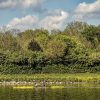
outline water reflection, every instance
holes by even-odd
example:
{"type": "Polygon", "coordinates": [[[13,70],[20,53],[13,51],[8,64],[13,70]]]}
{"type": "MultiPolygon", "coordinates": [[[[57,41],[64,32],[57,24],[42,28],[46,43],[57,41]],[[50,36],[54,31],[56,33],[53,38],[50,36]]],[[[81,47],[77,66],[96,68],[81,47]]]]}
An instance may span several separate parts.
{"type": "Polygon", "coordinates": [[[6,88],[1,87],[0,90],[0,100],[100,100],[100,88],[72,88],[56,89],[44,89],[46,88],[42,89],[31,89],[27,90],[29,89],[25,90],[27,89],[23,90],[19,89],[14,89],[10,87],[6,87],[6,88]]]}

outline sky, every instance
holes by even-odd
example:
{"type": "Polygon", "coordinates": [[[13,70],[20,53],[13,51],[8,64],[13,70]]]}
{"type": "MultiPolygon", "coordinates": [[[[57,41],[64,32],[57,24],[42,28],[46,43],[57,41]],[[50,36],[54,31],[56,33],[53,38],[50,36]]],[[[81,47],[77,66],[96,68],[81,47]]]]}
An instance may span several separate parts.
{"type": "Polygon", "coordinates": [[[64,29],[68,23],[72,22],[73,21],[80,21],[87,22],[87,23],[96,25],[100,24],[100,0],[0,0],[0,28],[4,27],[4,26],[8,28],[14,28],[22,30],[31,29],[40,28],[44,28],[49,30],[56,29],[64,29]]]}

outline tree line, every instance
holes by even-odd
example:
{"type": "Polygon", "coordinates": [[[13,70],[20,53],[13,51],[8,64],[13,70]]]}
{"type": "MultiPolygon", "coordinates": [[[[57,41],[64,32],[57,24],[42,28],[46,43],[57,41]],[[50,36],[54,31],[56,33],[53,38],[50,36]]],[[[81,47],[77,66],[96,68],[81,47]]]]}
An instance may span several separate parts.
{"type": "Polygon", "coordinates": [[[100,72],[100,25],[97,26],[88,24],[83,22],[70,22],[63,31],[57,30],[53,30],[50,32],[47,30],[43,29],[27,30],[23,32],[17,32],[19,33],[15,34],[14,35],[12,31],[0,32],[0,73],[5,74],[17,74],[22,73],[20,74],[30,73],[28,74],[35,73],[72,73],[91,72],[100,72]]]}

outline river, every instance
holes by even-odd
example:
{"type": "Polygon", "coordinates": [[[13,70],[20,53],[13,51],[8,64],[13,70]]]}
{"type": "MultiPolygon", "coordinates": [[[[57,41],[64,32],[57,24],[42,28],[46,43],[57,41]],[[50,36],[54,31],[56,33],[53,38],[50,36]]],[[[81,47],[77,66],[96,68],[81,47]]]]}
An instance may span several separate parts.
{"type": "Polygon", "coordinates": [[[88,88],[90,87],[85,88],[77,87],[70,87],[61,89],[57,89],[43,88],[27,89],[14,89],[11,87],[0,87],[0,100],[100,100],[100,88],[98,87],[94,87],[88,88]]]}

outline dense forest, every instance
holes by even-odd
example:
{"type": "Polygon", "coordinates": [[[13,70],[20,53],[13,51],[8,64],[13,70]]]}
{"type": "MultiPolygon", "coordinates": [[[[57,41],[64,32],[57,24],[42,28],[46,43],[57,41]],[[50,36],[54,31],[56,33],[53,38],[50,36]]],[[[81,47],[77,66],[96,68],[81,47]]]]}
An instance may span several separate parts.
{"type": "Polygon", "coordinates": [[[42,73],[74,73],[93,72],[100,72],[100,25],[97,26],[93,25],[88,25],[87,23],[81,22],[70,22],[63,31],[58,30],[54,30],[50,31],[43,29],[27,30],[23,32],[19,32],[15,34],[11,31],[1,31],[0,34],[0,74],[23,74],[42,73]]]}

